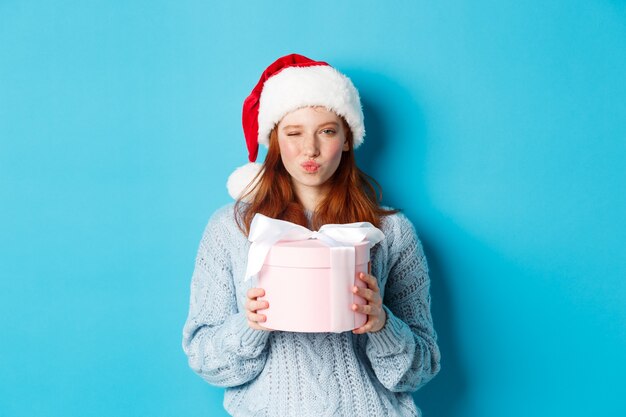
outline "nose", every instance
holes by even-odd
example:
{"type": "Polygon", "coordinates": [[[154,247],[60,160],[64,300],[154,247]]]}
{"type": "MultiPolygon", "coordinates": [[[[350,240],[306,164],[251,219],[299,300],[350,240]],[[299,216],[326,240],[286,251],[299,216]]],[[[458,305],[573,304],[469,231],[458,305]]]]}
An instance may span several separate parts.
{"type": "Polygon", "coordinates": [[[314,134],[306,134],[303,141],[303,153],[309,158],[313,158],[319,156],[320,151],[319,146],[319,142],[317,136],[314,134]]]}

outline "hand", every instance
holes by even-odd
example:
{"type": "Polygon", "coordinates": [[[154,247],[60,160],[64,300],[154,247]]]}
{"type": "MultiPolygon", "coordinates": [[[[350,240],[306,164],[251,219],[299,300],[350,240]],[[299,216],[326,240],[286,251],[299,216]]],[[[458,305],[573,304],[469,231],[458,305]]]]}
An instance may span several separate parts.
{"type": "Polygon", "coordinates": [[[250,288],[247,292],[247,300],[245,306],[249,327],[253,329],[260,330],[272,331],[272,329],[265,328],[258,323],[267,321],[265,315],[256,313],[257,310],[269,308],[269,302],[262,300],[257,300],[257,298],[265,295],[264,289],[260,288],[250,288]]]}
{"type": "Polygon", "coordinates": [[[366,283],[367,288],[353,286],[353,293],[362,297],[368,302],[364,305],[358,304],[352,304],[352,310],[360,313],[367,314],[368,320],[363,326],[353,330],[353,334],[361,334],[379,331],[385,324],[387,316],[385,311],[382,307],[382,301],[376,277],[362,272],[357,274],[358,278],[366,283]]]}

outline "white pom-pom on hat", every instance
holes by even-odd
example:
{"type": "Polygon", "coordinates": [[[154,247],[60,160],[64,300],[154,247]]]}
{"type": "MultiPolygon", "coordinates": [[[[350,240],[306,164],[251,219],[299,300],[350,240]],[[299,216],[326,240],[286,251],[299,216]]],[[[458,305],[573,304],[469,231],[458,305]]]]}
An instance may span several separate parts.
{"type": "MultiPolygon", "coordinates": [[[[227,183],[227,188],[230,195],[233,199],[237,200],[241,198],[243,193],[248,191],[254,188],[258,182],[258,177],[254,184],[251,184],[254,178],[260,171],[262,167],[262,164],[254,162],[250,162],[236,169],[229,177],[227,183]],[[250,183],[250,188],[247,188],[250,183]]],[[[246,202],[249,202],[252,194],[250,194],[241,199],[246,202]]]]}

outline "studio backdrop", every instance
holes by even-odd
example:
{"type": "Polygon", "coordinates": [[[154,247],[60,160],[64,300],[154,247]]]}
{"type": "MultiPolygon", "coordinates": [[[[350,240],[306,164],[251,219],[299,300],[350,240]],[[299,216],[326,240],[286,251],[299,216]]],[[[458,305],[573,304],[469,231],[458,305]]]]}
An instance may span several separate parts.
{"type": "Polygon", "coordinates": [[[189,368],[181,344],[195,255],[205,225],[213,211],[231,201],[225,186],[230,171],[248,161],[241,124],[241,106],[265,67],[282,54],[297,53],[328,62],[350,77],[362,95],[366,132],[365,143],[356,151],[359,166],[382,185],[384,203],[402,210],[415,225],[430,266],[433,319],[442,353],[441,373],[413,396],[426,417],[626,416],[624,377],[626,373],[626,170],[626,2],[619,0],[565,1],[270,1],[0,1],[0,10],[0,415],[8,417],[53,416],[224,416],[222,389],[208,385],[189,368]]]}

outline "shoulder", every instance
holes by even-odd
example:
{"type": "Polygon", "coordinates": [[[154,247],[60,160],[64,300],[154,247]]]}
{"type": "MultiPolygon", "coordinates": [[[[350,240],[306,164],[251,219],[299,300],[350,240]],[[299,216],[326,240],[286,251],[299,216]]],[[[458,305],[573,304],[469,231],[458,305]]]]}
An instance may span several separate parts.
{"type": "Polygon", "coordinates": [[[215,210],[209,219],[205,229],[205,236],[208,235],[218,234],[223,235],[235,235],[238,233],[243,235],[238,226],[235,217],[235,211],[236,207],[234,202],[231,202],[215,210]]]}
{"type": "MultiPolygon", "coordinates": [[[[404,213],[400,212],[399,212],[381,217],[381,229],[385,235],[394,240],[408,235],[412,235],[416,237],[417,233],[413,224],[404,213]]],[[[382,207],[386,209],[392,209],[388,207],[382,207]]]]}
{"type": "Polygon", "coordinates": [[[234,208],[235,204],[232,202],[217,208],[210,217],[209,220],[209,224],[219,224],[227,222],[234,219],[234,208]]]}
{"type": "Polygon", "coordinates": [[[198,251],[206,256],[230,259],[238,259],[245,250],[248,243],[247,238],[237,225],[235,218],[235,206],[233,202],[218,208],[214,211],[209,218],[201,237],[198,251]]]}
{"type": "Polygon", "coordinates": [[[421,256],[423,253],[423,248],[419,237],[413,223],[404,213],[398,212],[393,214],[385,216],[381,219],[381,229],[386,238],[382,241],[385,242],[391,255],[403,253],[415,253],[421,256]]]}

